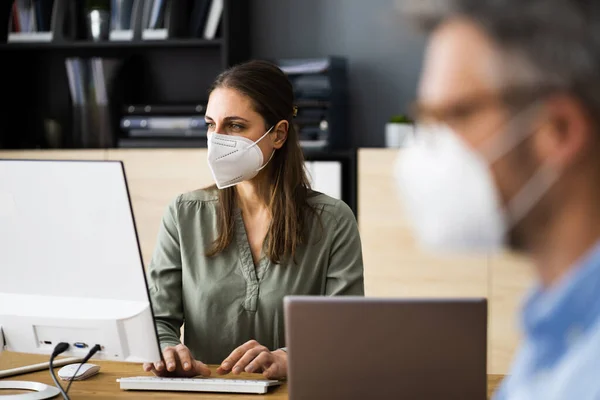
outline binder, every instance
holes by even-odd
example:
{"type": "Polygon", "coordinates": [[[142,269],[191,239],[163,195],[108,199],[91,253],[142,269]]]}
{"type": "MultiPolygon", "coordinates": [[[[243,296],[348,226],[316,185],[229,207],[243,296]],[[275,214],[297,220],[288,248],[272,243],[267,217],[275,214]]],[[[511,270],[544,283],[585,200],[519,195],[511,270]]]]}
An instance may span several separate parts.
{"type": "Polygon", "coordinates": [[[115,143],[115,136],[112,129],[112,123],[109,99],[109,88],[121,61],[94,57],[89,59],[73,58],[66,59],[65,64],[67,71],[68,81],[72,104],[71,137],[67,139],[70,148],[106,148],[113,147],[115,143]]]}
{"type": "Polygon", "coordinates": [[[190,15],[192,12],[192,5],[189,1],[173,0],[150,0],[145,3],[143,13],[141,38],[144,40],[161,40],[183,38],[189,38],[190,15]]]}
{"type": "Polygon", "coordinates": [[[147,28],[150,29],[157,29],[164,25],[164,14],[166,6],[166,0],[154,0],[152,5],[152,9],[150,11],[148,23],[147,28]]]}
{"type": "Polygon", "coordinates": [[[9,32],[7,32],[7,42],[11,43],[28,42],[51,42],[54,36],[52,26],[53,14],[56,9],[54,0],[16,0],[11,4],[9,23],[9,32]]]}
{"type": "Polygon", "coordinates": [[[216,35],[219,24],[223,14],[224,0],[211,0],[211,6],[205,26],[203,35],[205,39],[214,39],[216,35]]]}
{"type": "Polygon", "coordinates": [[[194,0],[192,10],[190,22],[189,33],[190,37],[197,38],[203,37],[206,21],[210,10],[211,0],[194,0]]]}
{"type": "Polygon", "coordinates": [[[142,17],[145,0],[111,0],[111,24],[109,36],[109,41],[130,41],[139,38],[141,29],[142,27],[140,21],[142,17]]]}
{"type": "Polygon", "coordinates": [[[35,16],[36,20],[37,30],[41,32],[51,32],[51,24],[52,12],[53,0],[33,0],[34,4],[34,8],[35,16]]]}
{"type": "Polygon", "coordinates": [[[131,20],[132,16],[133,6],[134,0],[111,0],[111,4],[110,8],[111,14],[111,31],[119,31],[130,30],[132,25],[131,20]]]}
{"type": "MultiPolygon", "coordinates": [[[[147,40],[162,40],[170,38],[168,30],[165,26],[165,14],[167,10],[167,0],[145,0],[143,12],[143,24],[142,39],[147,40]]],[[[168,2],[171,7],[173,2],[168,2]]]]}

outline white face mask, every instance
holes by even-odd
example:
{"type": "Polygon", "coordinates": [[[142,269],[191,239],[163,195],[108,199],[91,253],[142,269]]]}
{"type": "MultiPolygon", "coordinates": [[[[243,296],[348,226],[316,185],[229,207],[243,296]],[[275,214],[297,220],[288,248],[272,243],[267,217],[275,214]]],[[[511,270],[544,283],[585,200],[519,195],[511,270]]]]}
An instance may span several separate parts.
{"type": "Polygon", "coordinates": [[[216,184],[219,189],[223,189],[254,178],[268,163],[272,158],[275,152],[274,149],[268,161],[263,166],[263,154],[257,144],[273,130],[272,126],[264,135],[255,142],[243,137],[216,133],[212,133],[208,135],[208,164],[216,184]]]}
{"type": "Polygon", "coordinates": [[[416,236],[421,245],[430,250],[445,252],[455,251],[484,252],[501,251],[504,247],[509,230],[527,214],[558,178],[558,174],[548,167],[541,167],[508,203],[506,208],[502,207],[499,194],[489,167],[533,133],[504,135],[502,144],[498,142],[498,136],[484,147],[484,156],[468,147],[461,137],[449,128],[436,128],[431,137],[415,139],[410,147],[402,151],[395,166],[395,177],[405,210],[415,230],[416,236]]]}

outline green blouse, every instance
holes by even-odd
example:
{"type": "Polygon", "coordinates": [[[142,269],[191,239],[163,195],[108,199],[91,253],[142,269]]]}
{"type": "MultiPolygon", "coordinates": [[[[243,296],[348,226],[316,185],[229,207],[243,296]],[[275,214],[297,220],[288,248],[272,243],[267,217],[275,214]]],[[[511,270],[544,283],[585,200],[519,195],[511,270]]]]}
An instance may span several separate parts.
{"type": "Polygon", "coordinates": [[[283,299],[285,295],[364,295],[363,266],[361,244],[356,219],[350,208],[343,202],[317,192],[308,201],[315,207],[322,223],[313,215],[308,217],[308,243],[299,247],[296,256],[296,263],[273,264],[265,256],[255,267],[240,209],[235,212],[235,238],[225,251],[211,258],[203,254],[217,237],[217,191],[210,189],[203,189],[178,196],[167,208],[160,227],[156,248],[148,269],[148,284],[161,347],[180,344],[180,328],[185,324],[183,341],[197,360],[210,364],[219,364],[237,347],[252,338],[272,350],[285,347],[283,299]]]}

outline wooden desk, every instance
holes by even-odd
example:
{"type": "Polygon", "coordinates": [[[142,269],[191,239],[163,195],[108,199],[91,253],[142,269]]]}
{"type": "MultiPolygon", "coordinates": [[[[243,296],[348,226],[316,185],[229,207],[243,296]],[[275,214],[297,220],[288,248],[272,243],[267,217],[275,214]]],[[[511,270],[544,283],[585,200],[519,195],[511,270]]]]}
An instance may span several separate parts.
{"type": "MultiPolygon", "coordinates": [[[[197,393],[151,392],[121,391],[116,380],[122,377],[146,375],[139,364],[94,361],[92,362],[101,366],[100,374],[83,381],[77,381],[72,384],[69,394],[73,399],[131,399],[143,397],[154,398],[180,398],[194,396],[201,399],[212,400],[230,399],[233,397],[238,400],[258,400],[262,399],[283,400],[288,399],[287,383],[272,390],[266,395],[242,395],[197,393]]],[[[12,368],[47,361],[47,357],[42,356],[4,352],[0,356],[0,370],[12,368]]],[[[17,380],[34,381],[54,385],[48,370],[5,378],[7,380],[17,380]]],[[[499,375],[488,375],[488,398],[496,389],[504,376],[499,375]]],[[[260,375],[244,374],[242,378],[254,378],[261,379],[260,375]]],[[[10,394],[0,392],[0,400],[2,394],[10,394]]]]}

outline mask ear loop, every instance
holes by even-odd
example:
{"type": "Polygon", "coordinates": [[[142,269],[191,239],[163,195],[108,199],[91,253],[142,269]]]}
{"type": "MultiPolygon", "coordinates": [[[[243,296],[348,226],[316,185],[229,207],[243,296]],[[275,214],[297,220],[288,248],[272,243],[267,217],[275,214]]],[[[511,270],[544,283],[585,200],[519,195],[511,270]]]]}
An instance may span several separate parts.
{"type": "Polygon", "coordinates": [[[560,173],[553,168],[547,165],[542,165],[524,185],[514,197],[508,202],[507,207],[510,227],[513,227],[523,219],[529,212],[542,198],[559,179],[560,173]]]}
{"type": "MultiPolygon", "coordinates": [[[[508,203],[506,206],[509,227],[511,228],[521,221],[559,179],[560,173],[548,165],[542,165],[529,179],[508,203]]],[[[540,102],[536,102],[528,108],[509,121],[509,134],[507,140],[502,142],[494,137],[481,149],[488,163],[493,163],[500,159],[524,141],[535,134],[538,130],[529,130],[524,133],[519,133],[514,127],[517,122],[539,112],[542,106],[540,102]]]]}
{"type": "MultiPolygon", "coordinates": [[[[265,137],[272,131],[275,126],[274,124],[267,132],[250,146],[246,149],[249,149],[255,146],[265,137]]],[[[266,163],[264,163],[261,167],[257,169],[257,172],[260,171],[266,167],[269,163],[273,157],[275,153],[275,149],[274,148],[270,156],[266,163]]]]}
{"type": "Polygon", "coordinates": [[[539,101],[531,105],[520,113],[519,113],[507,122],[508,129],[508,133],[504,138],[504,140],[500,140],[500,135],[496,134],[482,145],[478,150],[484,155],[484,157],[489,164],[493,164],[514,149],[519,145],[530,137],[534,135],[535,130],[528,130],[523,133],[516,129],[515,130],[515,125],[519,122],[527,119],[541,110],[542,106],[539,101]]]}
{"type": "Polygon", "coordinates": [[[248,148],[248,149],[253,147],[255,146],[264,138],[272,131],[275,126],[274,124],[268,131],[251,145],[248,148]]]}
{"type": "Polygon", "coordinates": [[[261,171],[263,169],[267,166],[274,156],[276,150],[274,148],[273,150],[270,157],[269,158],[265,164],[258,169],[257,170],[257,171],[261,171]]]}

